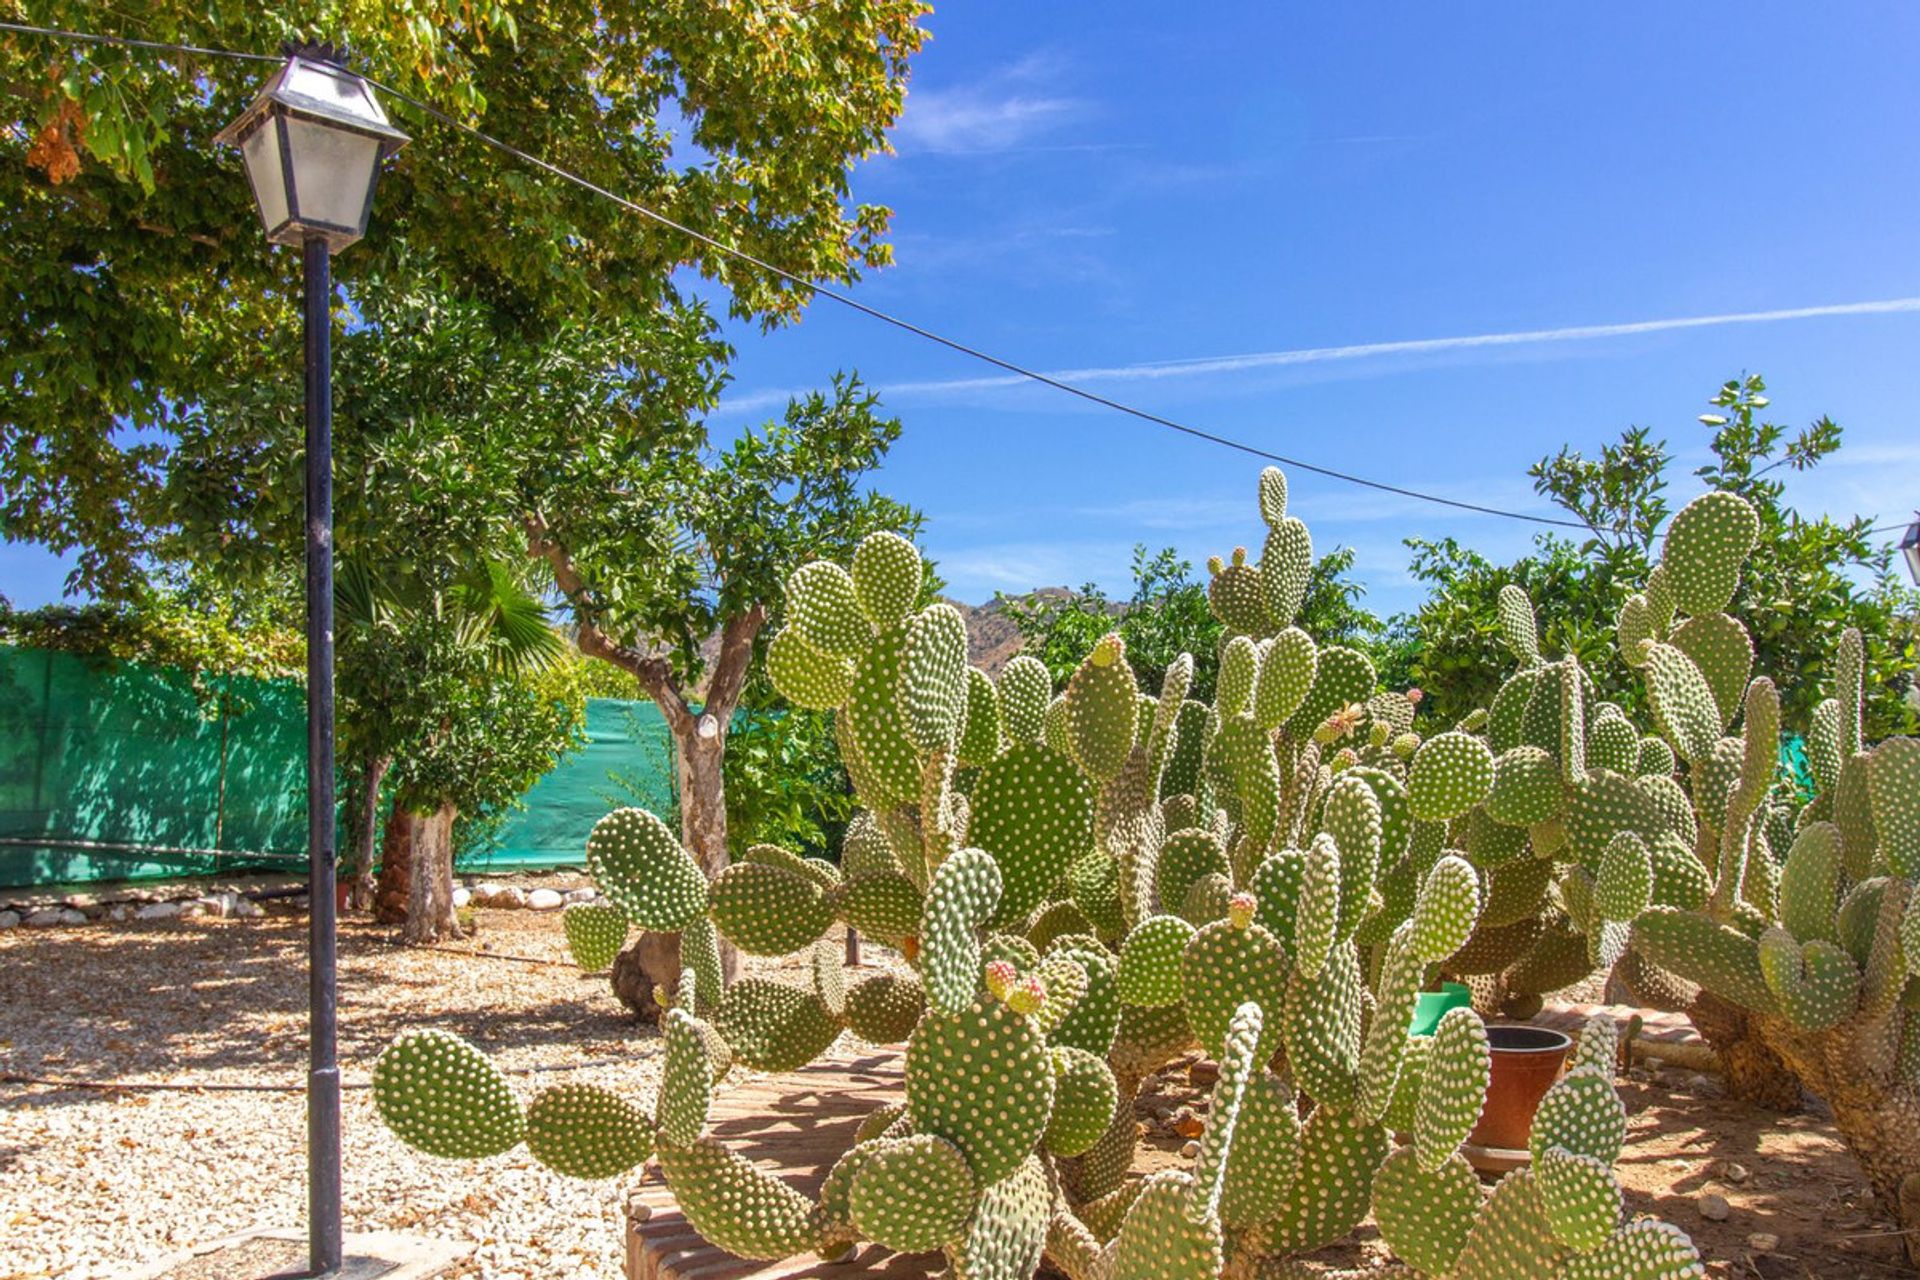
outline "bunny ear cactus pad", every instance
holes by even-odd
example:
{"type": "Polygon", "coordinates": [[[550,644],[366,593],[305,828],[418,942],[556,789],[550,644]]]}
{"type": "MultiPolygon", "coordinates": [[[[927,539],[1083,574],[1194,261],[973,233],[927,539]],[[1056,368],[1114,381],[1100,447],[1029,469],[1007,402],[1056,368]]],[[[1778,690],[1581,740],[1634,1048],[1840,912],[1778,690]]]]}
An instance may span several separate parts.
{"type": "Polygon", "coordinates": [[[1296,739],[1307,740],[1327,717],[1349,704],[1365,702],[1376,689],[1377,677],[1373,663],[1361,652],[1342,646],[1328,646],[1318,651],[1314,681],[1307,696],[1288,722],[1288,730],[1296,739]]]}
{"type": "Polygon", "coordinates": [[[1541,664],[1536,620],[1532,603],[1524,589],[1510,582],[1500,589],[1497,599],[1497,618],[1502,637],[1523,667],[1532,667],[1541,664]]]}
{"type": "Polygon", "coordinates": [[[543,1090],[529,1106],[526,1117],[526,1139],[530,1151],[542,1164],[566,1176],[588,1181],[615,1177],[643,1163],[653,1150],[653,1131],[647,1117],[638,1107],[599,1085],[565,1084],[543,1090]]]}
{"type": "Polygon", "coordinates": [[[1260,662],[1259,652],[1252,639],[1245,635],[1237,635],[1230,638],[1222,648],[1216,682],[1215,708],[1223,717],[1240,715],[1250,711],[1260,662]]]}
{"type": "MultiPolygon", "coordinates": [[[[1476,1217],[1458,1261],[1458,1275],[1465,1280],[1530,1280],[1567,1274],[1558,1269],[1564,1252],[1555,1241],[1530,1169],[1518,1168],[1504,1176],[1476,1217]]],[[[1630,1271],[1598,1273],[1592,1280],[1617,1280],[1638,1275],[1630,1271]]]]}
{"type": "Polygon", "coordinates": [[[1079,1047],[1098,1057],[1108,1056],[1116,1040],[1121,1014],[1121,1004],[1117,989],[1114,957],[1097,940],[1089,938],[1066,943],[1058,941],[1041,966],[1043,975],[1064,961],[1076,965],[1085,973],[1085,986],[1064,1017],[1056,1021],[1043,1010],[1038,1026],[1051,1045],[1079,1047]]]}
{"type": "Polygon", "coordinates": [[[1311,535],[1306,525],[1295,517],[1284,517],[1271,524],[1263,549],[1259,572],[1261,596],[1267,623],[1274,628],[1288,628],[1294,621],[1304,600],[1311,577],[1313,550],[1311,535]]]}
{"type": "Polygon", "coordinates": [[[1776,1013],[1777,1003],[1765,980],[1754,938],[1696,912],[1654,906],[1633,923],[1633,945],[1650,961],[1704,987],[1723,998],[1759,1013],[1776,1013]]]}
{"type": "Polygon", "coordinates": [[[1332,950],[1323,969],[1311,980],[1298,968],[1291,975],[1286,1001],[1282,1007],[1283,1034],[1289,1063],[1300,1087],[1318,1103],[1346,1107],[1352,1103],[1356,1093],[1364,996],[1356,947],[1344,942],[1332,950]]]}
{"type": "Polygon", "coordinates": [[[788,579],[786,604],[788,625],[794,628],[813,648],[826,655],[843,658],[858,657],[870,644],[874,631],[860,611],[854,581],[847,571],[830,561],[818,560],[802,565],[788,579]]]}
{"type": "Polygon", "coordinates": [[[1456,854],[1448,853],[1437,860],[1422,885],[1415,902],[1409,944],[1415,957],[1426,963],[1437,963],[1459,950],[1473,933],[1481,910],[1481,893],[1478,874],[1469,862],[1456,854]]]}
{"type": "Polygon", "coordinates": [[[723,869],[711,884],[709,908],[714,924],[729,941],[750,955],[783,956],[806,947],[821,937],[832,923],[834,913],[825,892],[816,881],[774,865],[756,862],[737,862],[723,869]]]}
{"type": "Polygon", "coordinates": [[[1712,688],[1692,658],[1674,645],[1657,643],[1647,647],[1645,672],[1650,706],[1657,726],[1681,757],[1691,763],[1707,759],[1720,739],[1721,718],[1712,688]]]}
{"type": "Polygon", "coordinates": [[[1176,915],[1157,915],[1147,919],[1129,933],[1122,944],[1116,974],[1116,990],[1125,1004],[1156,1008],[1179,1004],[1183,997],[1181,963],[1185,949],[1196,934],[1194,926],[1176,915]]]}
{"type": "Polygon", "coordinates": [[[1210,1113],[1193,1169],[1195,1184],[1187,1215],[1195,1222],[1218,1222],[1225,1179],[1246,1094],[1256,1072],[1265,1070],[1254,1057],[1263,1019],[1261,1008],[1249,1002],[1240,1006],[1231,1019],[1211,1101],[1210,1113]]]}
{"type": "Polygon", "coordinates": [[[1163,843],[1155,871],[1155,892],[1163,910],[1172,911],[1184,904],[1188,892],[1196,880],[1209,873],[1231,875],[1230,865],[1218,838],[1211,832],[1194,828],[1170,834],[1163,843]]]}
{"type": "Polygon", "coordinates": [[[794,705],[811,710],[833,710],[845,704],[851,692],[855,664],[851,658],[826,654],[812,646],[796,627],[786,627],[776,633],[769,645],[766,659],[768,675],[777,691],[794,705]]]}
{"type": "Polygon", "coordinates": [[[1426,967],[1412,952],[1409,937],[1412,925],[1403,923],[1388,942],[1379,974],[1377,1004],[1362,1046],[1356,1074],[1356,1110],[1367,1122],[1377,1122],[1384,1116],[1393,1099],[1410,1038],[1408,1032],[1426,967]]]}
{"type": "Polygon", "coordinates": [[[1054,1074],[1054,1095],[1051,1113],[1043,1137],[1048,1151],[1059,1157],[1079,1156],[1092,1148],[1107,1131],[1119,1101],[1117,1083],[1105,1060],[1074,1046],[1053,1047],[1049,1052],[1054,1074]]]}
{"type": "Polygon", "coordinates": [[[886,1248],[904,1253],[927,1252],[959,1239],[973,1208],[978,1191],[973,1174],[958,1149],[942,1139],[925,1134],[882,1143],[860,1162],[852,1177],[848,1195],[849,1218],[861,1233],[886,1248]]]}
{"type": "Polygon", "coordinates": [[[593,879],[611,903],[647,931],[676,932],[705,913],[708,903],[708,884],[705,876],[674,834],[659,818],[644,809],[628,808],[613,811],[596,824],[587,841],[587,864],[593,879]]]}
{"type": "Polygon", "coordinates": [[[866,536],[855,549],[851,571],[853,592],[860,611],[875,629],[885,630],[894,626],[906,617],[919,593],[923,579],[921,556],[910,540],[890,532],[879,531],[866,536]]]}
{"type": "Polygon", "coordinates": [[[1413,1151],[1420,1171],[1433,1174],[1456,1153],[1478,1119],[1483,1106],[1491,1068],[1490,1047],[1483,1022],[1470,1007],[1449,1009],[1437,1026],[1423,1074],[1415,1115],[1413,1151]]]}
{"type": "Polygon", "coordinates": [[[1549,1149],[1558,1148],[1587,1156],[1609,1166],[1618,1156],[1626,1134],[1626,1112],[1612,1084],[1611,1065],[1604,1071],[1588,1064],[1576,1067],[1551,1087],[1538,1107],[1529,1135],[1529,1152],[1537,1164],[1549,1149]]]}
{"type": "Polygon", "coordinates": [[[1024,919],[1040,905],[1062,877],[1093,844],[1094,789],[1069,760],[1044,746],[1018,741],[1004,753],[982,768],[973,785],[969,841],[997,861],[1005,890],[995,919],[1004,924],[1024,919]]]}
{"type": "Polygon", "coordinates": [[[997,1000],[987,1000],[952,1016],[930,1011],[913,1033],[908,1045],[905,1076],[908,1106],[917,1130],[944,1138],[958,1147],[980,1183],[990,1185],[1015,1172],[1044,1134],[1053,1106],[1054,1075],[1046,1044],[1027,1018],[997,1000]]]}
{"type": "Polygon", "coordinates": [[[1399,1258],[1424,1274],[1439,1276],[1451,1274],[1467,1240],[1483,1201],[1479,1181],[1471,1165],[1458,1152],[1451,1155],[1435,1170],[1420,1169],[1412,1148],[1402,1147],[1391,1153],[1376,1175],[1373,1188],[1373,1211],[1383,1239],[1399,1258]]]}
{"type": "Polygon", "coordinates": [[[961,849],[937,868],[926,899],[922,967],[929,1001],[935,1009],[951,1014],[962,1012],[973,1002],[983,961],[977,931],[993,916],[1003,893],[1002,875],[994,858],[978,849],[961,849]]]}
{"type": "Polygon", "coordinates": [[[1301,1124],[1291,1088],[1285,1081],[1266,1070],[1256,1070],[1248,1082],[1241,1102],[1219,1207],[1219,1217],[1228,1228],[1244,1228],[1267,1222],[1279,1215],[1297,1176],[1302,1159],[1301,1124]]]}
{"type": "Polygon", "coordinates": [[[1644,841],[1630,831],[1622,831],[1607,845],[1594,886],[1594,903],[1602,917],[1608,921],[1631,922],[1651,904],[1654,887],[1654,870],[1652,856],[1644,841]]]}
{"type": "Polygon", "coordinates": [[[1278,729],[1295,714],[1308,695],[1316,678],[1319,652],[1312,638],[1300,628],[1289,626],[1274,637],[1261,658],[1253,699],[1253,716],[1259,726],[1266,730],[1278,729]]]}
{"type": "Polygon", "coordinates": [[[1384,844],[1384,815],[1377,795],[1366,780],[1344,773],[1326,794],[1321,819],[1338,852],[1339,904],[1337,937],[1343,940],[1352,936],[1366,912],[1382,860],[1384,844]]]}
{"type": "Polygon", "coordinates": [[[1690,657],[1706,681],[1719,714],[1719,731],[1724,731],[1739,712],[1754,662],[1753,646],[1747,630],[1737,621],[1723,612],[1693,617],[1676,629],[1669,643],[1690,657]]]}
{"type": "Polygon", "coordinates": [[[1124,643],[1117,633],[1108,633],[1094,647],[1070,680],[1065,694],[1067,735],[1073,756],[1087,776],[1098,782],[1106,782],[1119,774],[1135,742],[1138,717],[1137,706],[1138,686],[1131,668],[1126,664],[1124,643]]]}
{"type": "Polygon", "coordinates": [[[1881,741],[1868,758],[1867,778],[1873,825],[1880,855],[1894,872],[1906,878],[1920,877],[1920,738],[1900,737],[1881,741]]]}
{"type": "MultiPolygon", "coordinates": [[[[1198,1040],[1215,1059],[1224,1051],[1226,1033],[1233,1016],[1241,1004],[1251,1002],[1276,1015],[1285,1006],[1289,971],[1287,961],[1275,936],[1254,922],[1242,926],[1229,919],[1217,920],[1200,929],[1185,950],[1182,961],[1182,978],[1188,1019],[1198,1040]]],[[[1257,1060],[1264,1062],[1280,1047],[1282,1018],[1269,1015],[1262,1029],[1257,1060]]]]}
{"type": "Polygon", "coordinates": [[[1409,802],[1415,818],[1431,821],[1448,821],[1465,813],[1487,798],[1495,782],[1495,761],[1484,739],[1457,730],[1440,733],[1424,741],[1413,757],[1407,785],[1409,802]]]}
{"type": "Polygon", "coordinates": [[[1758,939],[1758,958],[1763,976],[1782,1012],[1801,1032],[1818,1032],[1833,1026],[1855,1011],[1861,984],[1860,972],[1851,956],[1834,943],[1814,938],[1803,946],[1785,929],[1769,928],[1758,939]]]}
{"type": "Polygon", "coordinates": [[[925,897],[908,878],[894,871],[861,871],[849,877],[837,895],[838,911],[849,926],[886,945],[898,947],[904,939],[920,932],[925,897]]]}
{"type": "Polygon", "coordinates": [[[669,1009],[663,1024],[666,1053],[657,1105],[660,1142],[683,1147],[697,1142],[706,1124],[714,1081],[719,1074],[709,1052],[708,1028],[682,1008],[669,1009]]]}
{"type": "Polygon", "coordinates": [[[1722,612],[1732,600],[1738,586],[1740,569],[1756,543],[1760,523],[1752,507],[1736,493],[1716,491],[1700,495],[1675,515],[1667,530],[1662,566],[1679,610],[1693,617],[1722,612]]]}
{"type": "Polygon", "coordinates": [[[619,909],[610,903],[570,903],[562,913],[563,927],[571,956],[584,972],[598,972],[611,964],[624,944],[629,930],[629,920],[619,909]]]}
{"type": "Polygon", "coordinates": [[[1621,1276],[1635,1280],[1705,1280],[1707,1273],[1690,1238],[1678,1226],[1652,1219],[1640,1219],[1618,1228],[1595,1250],[1568,1258],[1558,1273],[1562,1280],[1618,1280],[1621,1276]]]}
{"type": "Polygon", "coordinates": [[[1607,1164],[1593,1157],[1553,1147],[1543,1152],[1532,1168],[1543,1211],[1557,1240],[1578,1252],[1588,1252],[1601,1246],[1618,1227],[1623,1198],[1621,1188],[1607,1164]]]}
{"type": "Polygon", "coordinates": [[[867,978],[849,989],[847,993],[845,1016],[848,1027],[863,1040],[876,1045],[894,1044],[906,1040],[926,1010],[925,994],[918,979],[909,974],[880,973],[867,978]]]}
{"type": "Polygon", "coordinates": [[[821,1242],[826,1222],[813,1203],[794,1189],[709,1137],[687,1146],[662,1144],[658,1150],[662,1171],[688,1221],[706,1242],[744,1259],[774,1260],[813,1250],[821,1242]]]}
{"type": "Polygon", "coordinates": [[[1288,483],[1284,473],[1279,467],[1269,466],[1262,470],[1258,478],[1258,508],[1263,521],[1270,529],[1277,527],[1287,517],[1288,483]]]}
{"type": "Polygon", "coordinates": [[[920,801],[920,758],[901,712],[900,695],[907,658],[909,626],[899,626],[881,633],[858,662],[850,698],[845,711],[858,756],[868,779],[880,794],[861,798],[875,810],[920,801]]]}
{"type": "Polygon", "coordinates": [[[1017,742],[1036,742],[1040,740],[1048,706],[1053,696],[1051,677],[1046,667],[1037,659],[1023,653],[1011,659],[1001,671],[998,686],[1002,713],[1008,738],[1017,742]]]}
{"type": "Polygon", "coordinates": [[[1193,1176],[1183,1170],[1163,1170],[1148,1176],[1127,1214],[1111,1247],[1109,1280],[1215,1280],[1225,1266],[1223,1234],[1219,1219],[1211,1217],[1196,1222],[1188,1210],[1196,1187],[1193,1176]]]}
{"type": "Polygon", "coordinates": [[[1246,563],[1246,548],[1236,547],[1228,563],[1216,557],[1209,560],[1208,600],[1211,612],[1231,633],[1259,635],[1268,629],[1268,619],[1261,571],[1246,563]]]}
{"type": "Polygon", "coordinates": [[[1285,1203],[1268,1231],[1272,1251],[1311,1251],[1344,1237],[1360,1224],[1370,1210],[1374,1176],[1388,1154],[1389,1136],[1382,1126],[1362,1122],[1349,1110],[1324,1104],[1316,1107],[1302,1128],[1302,1161],[1285,1203]]]}
{"type": "Polygon", "coordinates": [[[964,766],[979,767],[988,763],[998,755],[1002,748],[1002,727],[998,693],[992,681],[985,673],[974,667],[965,667],[966,702],[957,752],[958,762],[964,766]]]}
{"type": "Polygon", "coordinates": [[[525,1137],[525,1123],[521,1108],[505,1078],[482,1052],[458,1036],[436,1030],[402,1032],[380,1055],[373,1070],[372,1091],[377,1113],[390,1130],[415,1149],[444,1158],[480,1158],[509,1150],[525,1137]]]}
{"type": "Polygon", "coordinates": [[[1561,813],[1565,803],[1559,765],[1551,753],[1539,747],[1522,744],[1510,748],[1495,759],[1492,785],[1484,801],[1486,813],[1497,822],[1515,826],[1530,826],[1553,819],[1561,813]]]}
{"type": "Polygon", "coordinates": [[[1041,1160],[1030,1156],[1013,1175],[986,1188],[961,1240],[947,1250],[953,1280],[1027,1280],[1037,1271],[1043,1256],[1053,1204],[1052,1188],[1041,1160]]]}
{"type": "Polygon", "coordinates": [[[779,1073],[795,1070],[814,1059],[834,1042],[842,1027],[817,994],[765,978],[748,976],[728,987],[711,1021],[741,1062],[757,1070],[779,1073]]]}
{"type": "Polygon", "coordinates": [[[926,607],[907,626],[905,653],[901,669],[899,699],[908,737],[921,752],[950,748],[958,738],[967,698],[967,635],[965,622],[952,605],[941,602],[926,607]]]}

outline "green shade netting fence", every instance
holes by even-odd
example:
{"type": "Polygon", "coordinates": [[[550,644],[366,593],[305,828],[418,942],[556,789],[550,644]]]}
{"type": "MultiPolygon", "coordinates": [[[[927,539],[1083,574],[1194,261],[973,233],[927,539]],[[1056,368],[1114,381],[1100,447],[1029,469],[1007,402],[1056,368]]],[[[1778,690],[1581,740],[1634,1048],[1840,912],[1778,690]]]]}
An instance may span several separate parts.
{"type": "MultiPolygon", "coordinates": [[[[306,855],[304,690],[299,682],[204,674],[198,680],[179,670],[0,645],[0,888],[303,869],[306,855]]],[[[616,804],[640,804],[670,816],[674,811],[670,746],[664,723],[652,703],[591,699],[587,708],[587,743],[540,780],[482,847],[463,854],[462,869],[499,870],[578,864],[592,823],[616,804]]]]}

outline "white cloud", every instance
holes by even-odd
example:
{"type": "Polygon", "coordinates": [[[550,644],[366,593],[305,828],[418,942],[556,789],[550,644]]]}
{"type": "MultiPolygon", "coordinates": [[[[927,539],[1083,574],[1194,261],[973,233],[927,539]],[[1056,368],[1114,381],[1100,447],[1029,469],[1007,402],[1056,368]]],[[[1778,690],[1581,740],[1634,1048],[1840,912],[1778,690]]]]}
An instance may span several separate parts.
{"type": "MultiPolygon", "coordinates": [[[[1046,371],[1047,378],[1079,385],[1230,375],[1267,369],[1402,356],[1435,354],[1606,339],[1700,328],[1774,323],[1809,319],[1920,312],[1920,296],[1806,307],[1541,329],[1210,356],[1046,371]]],[[[964,378],[895,382],[874,388],[885,398],[928,397],[1030,386],[1031,380],[1015,373],[964,378]]],[[[750,412],[785,403],[794,391],[772,390],[744,393],[724,404],[723,411],[750,412]]]]}
{"type": "Polygon", "coordinates": [[[1060,80],[1059,68],[1053,60],[1036,54],[974,83],[952,88],[911,87],[891,139],[901,153],[981,154],[1003,152],[1018,148],[1065,121],[1084,113],[1084,101],[1050,91],[1060,80]]]}

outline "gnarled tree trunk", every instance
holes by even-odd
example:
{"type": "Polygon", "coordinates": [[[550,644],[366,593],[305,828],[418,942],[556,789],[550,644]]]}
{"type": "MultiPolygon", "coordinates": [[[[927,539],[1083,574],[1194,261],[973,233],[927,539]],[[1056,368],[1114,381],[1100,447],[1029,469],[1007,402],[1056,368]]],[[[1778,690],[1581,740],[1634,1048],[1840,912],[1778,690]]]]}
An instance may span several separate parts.
{"type": "MultiPolygon", "coordinates": [[[[530,513],[525,520],[531,554],[547,560],[557,585],[575,609],[577,646],[584,655],[601,659],[635,675],[660,710],[674,742],[680,795],[681,838],[709,878],[729,864],[723,766],[728,726],[745,687],[755,639],[766,620],[766,608],[758,603],[724,621],[718,658],[713,663],[704,704],[695,712],[668,657],[617,641],[599,628],[593,595],[565,547],[555,540],[542,517],[530,513]]],[[[656,987],[671,990],[680,972],[678,934],[645,933],[617,957],[610,974],[614,993],[641,1021],[657,1022],[664,1012],[652,996],[656,987]]],[[[730,982],[740,968],[737,952],[722,937],[719,948],[725,976],[730,982]]]]}
{"type": "Polygon", "coordinates": [[[397,804],[387,825],[381,846],[380,867],[374,896],[374,915],[379,923],[398,924],[406,920],[412,896],[411,884],[414,862],[414,849],[417,827],[408,817],[403,807],[397,804]]]}
{"type": "Polygon", "coordinates": [[[402,934],[403,941],[409,944],[425,944],[461,935],[452,900],[453,825],[458,811],[448,803],[428,815],[406,814],[405,821],[417,827],[413,842],[413,864],[408,911],[402,934]]]}
{"type": "Polygon", "coordinates": [[[1888,1015],[1858,1014],[1829,1031],[1805,1034],[1779,1018],[1753,1018],[1768,1043],[1776,1048],[1787,1069],[1827,1102],[1851,1151],[1879,1199],[1903,1231],[1909,1262],[1920,1268],[1920,1083],[1902,1076],[1899,1040],[1905,1017],[1920,1017],[1920,1010],[1894,1009],[1888,1015]]]}
{"type": "Polygon", "coordinates": [[[388,822],[382,846],[381,868],[375,898],[375,917],[382,922],[403,924],[402,940],[410,944],[428,943],[461,935],[452,902],[452,829],[458,811],[450,804],[428,813],[416,813],[397,803],[388,822]]]}
{"type": "Polygon", "coordinates": [[[366,761],[361,776],[356,783],[356,806],[350,866],[352,872],[350,904],[354,909],[365,910],[373,906],[375,894],[374,845],[378,830],[379,792],[392,761],[391,755],[379,755],[366,761]]]}
{"type": "Polygon", "coordinates": [[[1690,1019],[1720,1058],[1728,1095],[1737,1100],[1783,1113],[1798,1112],[1803,1104],[1801,1077],[1784,1061],[1751,1013],[1703,989],[1687,1010],[1690,1019]]]}

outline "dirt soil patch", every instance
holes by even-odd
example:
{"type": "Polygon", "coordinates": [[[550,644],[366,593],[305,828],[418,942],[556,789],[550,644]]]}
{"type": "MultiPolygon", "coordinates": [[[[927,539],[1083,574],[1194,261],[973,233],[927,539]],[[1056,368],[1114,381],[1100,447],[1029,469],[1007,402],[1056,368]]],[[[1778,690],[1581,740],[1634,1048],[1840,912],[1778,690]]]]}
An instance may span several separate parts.
{"type": "MultiPolygon", "coordinates": [[[[253,920],[195,919],[0,932],[0,1077],[190,1087],[113,1090],[0,1081],[0,1279],[112,1277],[194,1245],[258,1228],[299,1226],[305,1207],[306,919],[300,915],[253,920]]],[[[365,1085],[378,1052],[402,1029],[436,1026],[473,1040],[507,1072],[523,1099],[559,1081],[603,1084],[651,1109],[662,1049],[656,1033],[632,1022],[601,975],[582,975],[567,956],[559,912],[481,910],[478,935],[440,950],[400,948],[389,928],[350,918],[339,935],[346,1230],[395,1230],[476,1245],[464,1275],[512,1278],[619,1275],[625,1196],[641,1175],[587,1184],[549,1173],[522,1149],[480,1162],[446,1162],[410,1151],[378,1124],[365,1085]]],[[[584,879],[547,876],[538,884],[565,889],[584,879]]]]}

